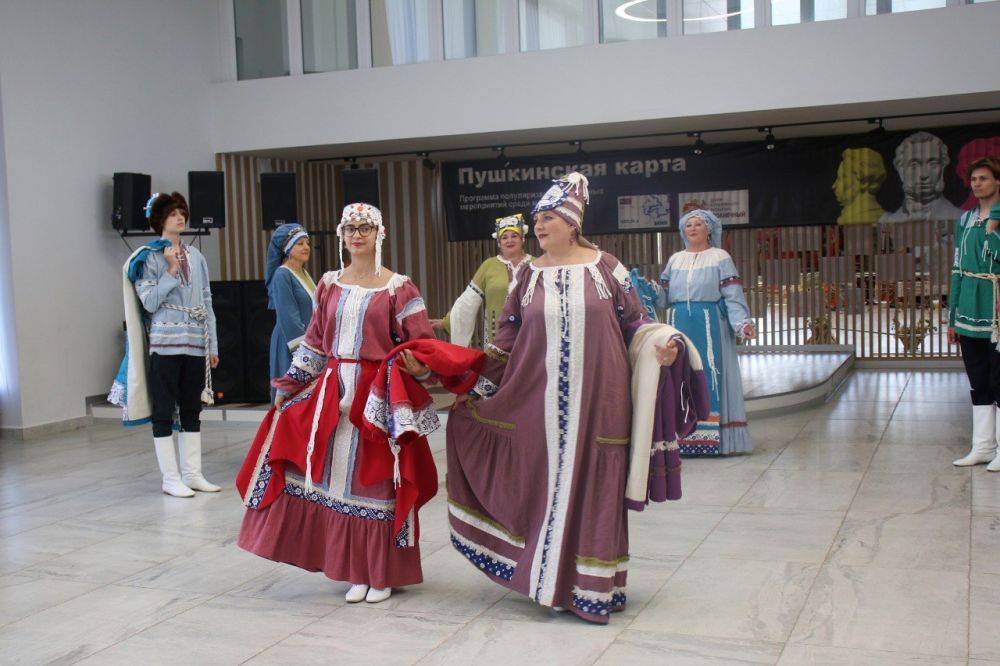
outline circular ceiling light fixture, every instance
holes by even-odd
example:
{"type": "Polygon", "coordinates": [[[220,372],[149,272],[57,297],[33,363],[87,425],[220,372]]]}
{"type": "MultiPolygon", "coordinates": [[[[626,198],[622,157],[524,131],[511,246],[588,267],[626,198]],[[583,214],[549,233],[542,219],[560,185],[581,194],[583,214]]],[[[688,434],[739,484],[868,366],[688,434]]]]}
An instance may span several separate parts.
{"type": "Polygon", "coordinates": [[[716,20],[721,19],[725,19],[742,14],[742,11],[736,11],[727,13],[701,17],[684,18],[684,22],[694,22],[716,20]]]}
{"type": "Polygon", "coordinates": [[[647,2],[647,0],[629,0],[620,4],[615,10],[615,15],[623,19],[638,22],[655,23],[666,22],[667,18],[647,18],[635,16],[628,13],[628,10],[634,6],[647,2]]]}

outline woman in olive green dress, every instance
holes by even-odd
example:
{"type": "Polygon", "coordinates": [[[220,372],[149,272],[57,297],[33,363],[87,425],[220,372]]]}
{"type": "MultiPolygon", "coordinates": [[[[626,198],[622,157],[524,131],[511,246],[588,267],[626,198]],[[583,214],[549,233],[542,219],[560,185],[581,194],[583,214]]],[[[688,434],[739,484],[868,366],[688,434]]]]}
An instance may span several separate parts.
{"type": "Polygon", "coordinates": [[[497,241],[500,250],[499,254],[484,261],[476,272],[468,286],[455,302],[447,316],[442,320],[433,322],[436,326],[448,332],[452,343],[463,346],[469,346],[474,334],[479,313],[482,308],[483,346],[491,342],[498,328],[498,320],[502,313],[510,284],[520,267],[534,258],[524,251],[525,236],[528,228],[521,214],[496,219],[493,236],[497,241]]]}

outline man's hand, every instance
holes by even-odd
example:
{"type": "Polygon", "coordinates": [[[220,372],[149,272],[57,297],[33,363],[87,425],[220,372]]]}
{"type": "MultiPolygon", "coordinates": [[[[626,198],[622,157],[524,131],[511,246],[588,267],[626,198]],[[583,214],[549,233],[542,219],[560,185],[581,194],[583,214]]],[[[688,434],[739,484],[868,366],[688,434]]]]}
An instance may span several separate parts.
{"type": "Polygon", "coordinates": [[[947,338],[950,345],[957,345],[959,341],[958,340],[958,336],[956,330],[953,328],[947,328],[947,338]]]}
{"type": "Polygon", "coordinates": [[[178,272],[180,267],[179,262],[179,253],[177,248],[172,246],[164,249],[163,255],[168,264],[168,272],[172,275],[176,275],[178,272]]]}

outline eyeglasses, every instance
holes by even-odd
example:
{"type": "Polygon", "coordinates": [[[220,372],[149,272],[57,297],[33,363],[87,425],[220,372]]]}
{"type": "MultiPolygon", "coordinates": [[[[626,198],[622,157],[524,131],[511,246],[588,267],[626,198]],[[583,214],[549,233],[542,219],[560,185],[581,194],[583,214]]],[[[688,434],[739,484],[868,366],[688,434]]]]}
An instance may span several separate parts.
{"type": "Polygon", "coordinates": [[[364,224],[359,226],[351,225],[345,225],[342,230],[344,236],[351,236],[357,234],[363,237],[367,237],[371,234],[375,227],[369,224],[364,224]]]}

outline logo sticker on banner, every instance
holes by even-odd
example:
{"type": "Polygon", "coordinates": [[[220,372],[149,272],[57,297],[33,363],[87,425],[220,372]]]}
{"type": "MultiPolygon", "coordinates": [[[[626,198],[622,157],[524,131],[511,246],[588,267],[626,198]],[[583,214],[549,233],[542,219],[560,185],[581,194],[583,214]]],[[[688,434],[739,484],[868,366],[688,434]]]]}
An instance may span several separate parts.
{"type": "Polygon", "coordinates": [[[670,226],[671,213],[670,194],[650,194],[652,195],[618,196],[618,229],[623,230],[633,230],[666,228],[670,226]]]}
{"type": "Polygon", "coordinates": [[[735,225],[750,225],[749,190],[743,189],[741,190],[733,190],[706,192],[678,193],[678,199],[681,216],[692,210],[699,209],[711,210],[716,215],[724,226],[735,225]]]}

